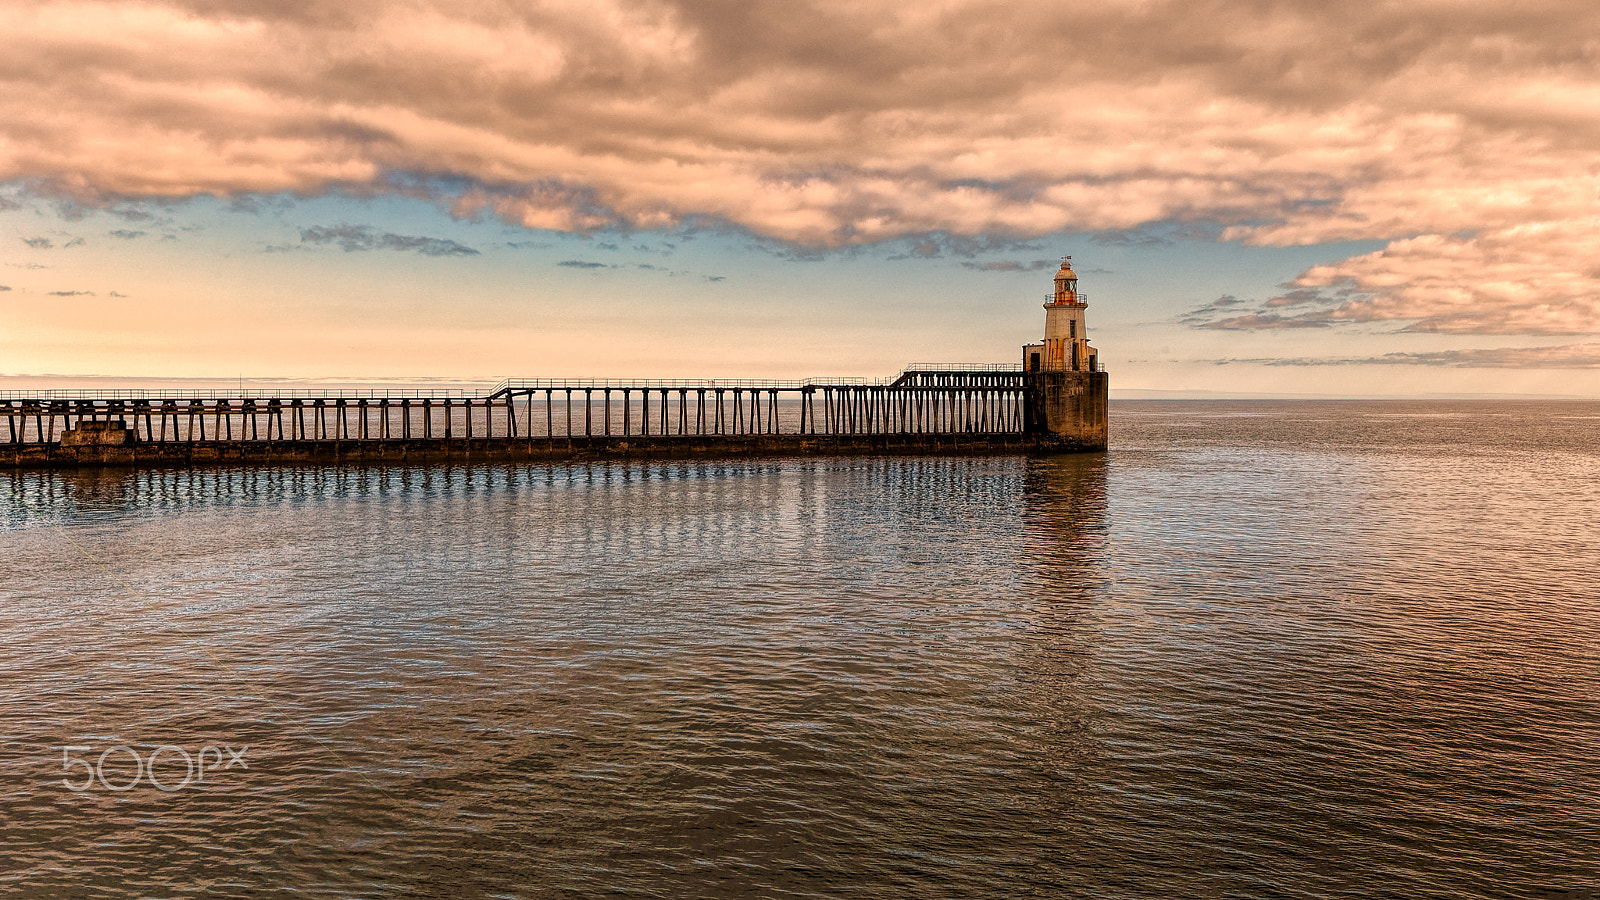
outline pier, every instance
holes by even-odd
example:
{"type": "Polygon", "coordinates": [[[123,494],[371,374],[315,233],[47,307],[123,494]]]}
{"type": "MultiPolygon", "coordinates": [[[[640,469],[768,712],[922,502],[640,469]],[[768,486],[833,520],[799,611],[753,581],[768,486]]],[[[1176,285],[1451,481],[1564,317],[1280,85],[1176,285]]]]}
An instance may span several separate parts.
{"type": "Polygon", "coordinates": [[[213,392],[64,390],[1,394],[0,467],[49,468],[106,465],[179,466],[217,464],[375,463],[840,454],[947,454],[1099,451],[1107,446],[1108,378],[1087,338],[1086,304],[1067,256],[1055,277],[1056,291],[1046,297],[1045,339],[1023,347],[1020,365],[912,364],[895,378],[775,380],[508,379],[479,394],[456,391],[213,392]]]}
{"type": "Polygon", "coordinates": [[[879,381],[509,379],[478,396],[456,391],[237,392],[61,391],[1,395],[0,465],[25,468],[94,465],[182,465],[236,463],[475,461],[795,454],[1059,452],[1103,449],[1104,441],[1051,433],[1042,406],[1047,400],[1049,374],[998,366],[911,367],[896,378],[879,381]]]}

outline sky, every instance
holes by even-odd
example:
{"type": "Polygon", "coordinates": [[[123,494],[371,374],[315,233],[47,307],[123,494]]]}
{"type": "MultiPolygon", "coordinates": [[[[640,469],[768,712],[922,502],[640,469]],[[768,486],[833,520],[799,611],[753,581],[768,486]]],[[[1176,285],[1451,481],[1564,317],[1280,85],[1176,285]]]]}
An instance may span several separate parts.
{"type": "Polygon", "coordinates": [[[1262,0],[895,0],[452,0],[8,2],[0,19],[0,387],[139,380],[487,382],[506,377],[812,377],[892,375],[908,363],[1010,362],[1043,331],[1043,302],[1062,256],[1070,254],[1089,299],[1089,331],[1121,395],[1360,396],[1521,395],[1600,397],[1600,6],[1590,0],[1301,2],[1262,0]]]}

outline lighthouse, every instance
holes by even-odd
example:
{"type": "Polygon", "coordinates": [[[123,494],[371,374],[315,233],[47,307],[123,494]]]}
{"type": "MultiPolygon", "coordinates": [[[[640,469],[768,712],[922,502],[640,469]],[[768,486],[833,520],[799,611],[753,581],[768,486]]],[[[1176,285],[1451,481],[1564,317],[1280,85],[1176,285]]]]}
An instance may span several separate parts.
{"type": "Polygon", "coordinates": [[[1094,372],[1098,370],[1097,352],[1088,343],[1085,314],[1088,297],[1078,290],[1078,278],[1071,266],[1071,256],[1066,256],[1054,279],[1055,292],[1047,296],[1044,306],[1046,313],[1044,342],[1026,345],[1023,349],[1023,363],[1026,371],[1077,372],[1094,372]]]}
{"type": "Polygon", "coordinates": [[[1109,377],[1099,363],[1097,351],[1088,343],[1085,315],[1088,297],[1078,290],[1078,279],[1067,256],[1054,277],[1054,292],[1047,296],[1044,340],[1023,346],[1023,366],[1028,400],[1025,415],[1025,431],[1038,436],[1043,444],[1078,450],[1105,450],[1108,436],[1109,377]]]}

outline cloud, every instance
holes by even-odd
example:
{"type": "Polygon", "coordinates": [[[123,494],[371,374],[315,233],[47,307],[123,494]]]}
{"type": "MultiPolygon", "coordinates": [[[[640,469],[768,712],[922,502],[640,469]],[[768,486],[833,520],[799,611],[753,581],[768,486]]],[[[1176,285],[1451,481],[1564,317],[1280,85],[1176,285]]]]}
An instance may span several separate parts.
{"type": "Polygon", "coordinates": [[[1026,262],[1011,260],[1002,260],[979,263],[973,262],[961,262],[962,267],[978,271],[1003,272],[1034,271],[1054,268],[1059,265],[1058,261],[1045,259],[1026,262]]]}
{"type": "MultiPolygon", "coordinates": [[[[640,271],[663,273],[668,277],[683,277],[697,274],[686,270],[672,270],[667,267],[649,263],[634,263],[630,266],[621,264],[612,264],[580,259],[559,260],[555,265],[560,267],[583,270],[613,270],[630,268],[640,271]]],[[[718,282],[726,280],[726,276],[708,275],[699,275],[709,282],[718,282]]]]}
{"type": "Polygon", "coordinates": [[[1272,330],[1328,327],[1331,323],[1325,318],[1316,316],[1285,317],[1273,314],[1249,314],[1201,324],[1196,327],[1214,330],[1272,330]]]}
{"type": "Polygon", "coordinates": [[[1383,250],[1306,270],[1295,283],[1321,296],[1329,320],[1356,322],[1401,322],[1405,331],[1468,334],[1583,334],[1600,332],[1600,269],[1593,261],[1594,236],[1600,233],[1600,216],[1565,222],[1535,222],[1508,228],[1487,230],[1471,237],[1428,235],[1395,241],[1383,250]]]}
{"type": "Polygon", "coordinates": [[[1194,235],[1192,226],[1187,229],[1181,229],[1169,236],[1147,228],[1142,227],[1097,233],[1092,238],[1095,243],[1106,246],[1164,247],[1174,245],[1176,237],[1199,237],[1203,239],[1214,237],[1214,235],[1194,235]]]}
{"type": "Polygon", "coordinates": [[[1600,369],[1600,343],[1587,342],[1553,346],[1463,349],[1423,352],[1399,352],[1370,357],[1354,358],[1322,358],[1308,357],[1216,360],[1218,364],[1253,363],[1274,366],[1295,366],[1398,365],[1490,369],[1600,369]]]}
{"type": "Polygon", "coordinates": [[[111,291],[109,294],[110,297],[117,298],[125,298],[128,296],[116,291],[111,291]]]}
{"type": "Polygon", "coordinates": [[[13,290],[9,285],[0,285],[0,292],[5,292],[13,290]]]}
{"type": "Polygon", "coordinates": [[[1566,369],[1600,369],[1600,344],[1591,342],[1558,346],[1484,349],[1465,349],[1430,352],[1389,354],[1373,361],[1400,364],[1444,366],[1463,368],[1566,369]]]}
{"type": "Polygon", "coordinates": [[[46,237],[42,237],[22,238],[23,242],[30,247],[36,249],[50,249],[54,247],[53,241],[46,237]]]}
{"type": "Polygon", "coordinates": [[[148,233],[140,230],[116,229],[107,233],[111,236],[123,240],[133,240],[144,236],[148,233]]]}
{"type": "Polygon", "coordinates": [[[287,209],[291,204],[290,199],[280,195],[270,197],[246,194],[230,196],[227,204],[230,211],[252,215],[258,215],[273,209],[287,209]]]}
{"type": "MultiPolygon", "coordinates": [[[[1179,317],[1180,323],[1203,328],[1217,328],[1217,315],[1238,312],[1230,309],[1244,302],[1234,295],[1225,294],[1179,317]]],[[[1245,317],[1246,321],[1263,318],[1264,316],[1258,314],[1245,317]]],[[[1281,320],[1281,316],[1271,314],[1272,318],[1281,320]]],[[[1236,322],[1239,326],[1249,327],[1243,322],[1236,322]]],[[[1222,326],[1226,329],[1230,326],[1222,326]]]]}
{"type": "MultiPolygon", "coordinates": [[[[1528,233],[1580,234],[1600,215],[1600,75],[1594,63],[1600,8],[1588,0],[1545,0],[1510,13],[1490,3],[1292,4],[1229,0],[1090,3],[1085,0],[955,0],[916,7],[886,0],[725,3],[649,0],[507,4],[354,0],[326,8],[241,0],[42,0],[0,8],[7,63],[0,77],[0,177],[82,208],[213,195],[249,205],[253,198],[335,192],[430,197],[464,218],[489,214],[518,225],[571,231],[691,229],[717,223],[793,247],[792,260],[822,249],[905,240],[907,256],[981,256],[959,242],[1020,241],[1059,231],[1095,232],[1103,243],[1162,243],[1170,233],[1276,246],[1374,239],[1388,244],[1381,260],[1358,257],[1307,270],[1292,289],[1354,288],[1294,306],[1328,311],[1328,324],[1394,321],[1398,327],[1470,333],[1553,333],[1600,328],[1591,249],[1560,241],[1542,248],[1528,233]]],[[[391,245],[371,236],[329,242],[456,255],[460,244],[391,245]]]]}
{"type": "Polygon", "coordinates": [[[86,244],[86,240],[81,237],[73,237],[68,242],[63,245],[63,247],[68,248],[80,246],[84,246],[86,244]]]}
{"type": "Polygon", "coordinates": [[[1428,235],[1394,241],[1382,250],[1307,269],[1282,293],[1263,302],[1258,311],[1218,320],[1217,301],[1194,310],[1179,320],[1195,327],[1222,330],[1325,327],[1344,324],[1390,323],[1395,331],[1424,333],[1556,335],[1600,333],[1600,265],[1579,263],[1600,233],[1600,217],[1566,223],[1536,223],[1469,236],[1428,235]],[[1291,317],[1275,311],[1288,308],[1304,310],[1291,317]]]}
{"type": "Polygon", "coordinates": [[[1003,236],[987,235],[968,236],[964,235],[934,232],[915,236],[907,240],[907,251],[888,257],[894,259],[960,257],[969,259],[985,253],[1004,252],[1038,252],[1042,247],[1035,241],[1003,236]]]}
{"type": "Polygon", "coordinates": [[[475,255],[480,251],[452,240],[426,237],[408,236],[378,231],[370,227],[345,224],[331,227],[315,227],[300,230],[303,243],[322,244],[335,243],[346,252],[369,251],[379,249],[410,251],[433,257],[475,255]]]}
{"type": "Polygon", "coordinates": [[[1326,297],[1319,290],[1308,288],[1299,288],[1271,298],[1264,305],[1268,308],[1276,308],[1326,302],[1326,297]]]}
{"type": "Polygon", "coordinates": [[[66,297],[87,296],[95,296],[94,292],[86,291],[54,291],[48,292],[50,296],[66,297]]]}

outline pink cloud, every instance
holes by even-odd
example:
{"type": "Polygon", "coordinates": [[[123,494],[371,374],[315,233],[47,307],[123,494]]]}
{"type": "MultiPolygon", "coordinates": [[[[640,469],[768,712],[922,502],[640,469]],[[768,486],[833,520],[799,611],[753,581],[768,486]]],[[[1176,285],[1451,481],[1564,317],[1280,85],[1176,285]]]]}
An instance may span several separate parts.
{"type": "Polygon", "coordinates": [[[1219,225],[1227,239],[1280,246],[1360,239],[1394,241],[1384,252],[1305,272],[1296,287],[1353,286],[1364,296],[1328,305],[1329,322],[1395,321],[1420,330],[1593,331],[1598,327],[1590,248],[1578,238],[1600,213],[1600,86],[1587,36],[1600,32],[1600,10],[1586,0],[1553,0],[1510,14],[1496,7],[1455,4],[1281,5],[1237,2],[1063,3],[1040,0],[958,0],[925,7],[886,2],[705,4],[673,0],[291,4],[42,0],[0,7],[7,52],[0,73],[0,180],[25,180],[81,202],[274,192],[401,191],[436,197],[459,215],[491,214],[531,228],[670,228],[707,217],[805,246],[840,246],[928,232],[1023,237],[1063,230],[1121,229],[1172,219],[1219,225]]]}

